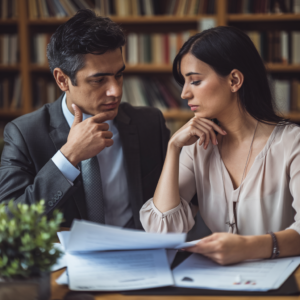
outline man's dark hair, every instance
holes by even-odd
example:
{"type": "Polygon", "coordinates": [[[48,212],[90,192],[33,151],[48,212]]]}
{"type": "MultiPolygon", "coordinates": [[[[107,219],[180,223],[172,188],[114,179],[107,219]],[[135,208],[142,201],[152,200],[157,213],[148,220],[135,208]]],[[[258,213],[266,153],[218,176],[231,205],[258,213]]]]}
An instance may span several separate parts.
{"type": "Polygon", "coordinates": [[[76,85],[76,75],[78,71],[84,67],[84,55],[89,53],[97,55],[101,55],[108,51],[112,51],[122,47],[125,43],[125,37],[121,28],[114,22],[107,18],[97,16],[92,10],[86,9],[81,9],[70,19],[65,23],[58,27],[54,34],[53,34],[47,47],[47,56],[52,75],[55,68],[60,68],[70,79],[73,85],[76,85]]]}

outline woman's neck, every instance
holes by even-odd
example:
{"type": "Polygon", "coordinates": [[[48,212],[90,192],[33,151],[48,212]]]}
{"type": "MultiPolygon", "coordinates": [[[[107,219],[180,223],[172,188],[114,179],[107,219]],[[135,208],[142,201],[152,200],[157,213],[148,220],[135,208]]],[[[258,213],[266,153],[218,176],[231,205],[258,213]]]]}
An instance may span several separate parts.
{"type": "Polygon", "coordinates": [[[223,114],[219,119],[220,125],[227,133],[226,137],[227,141],[230,141],[236,143],[240,143],[248,139],[253,136],[254,131],[258,121],[251,116],[246,112],[239,110],[235,114],[232,110],[229,114],[223,114]]]}

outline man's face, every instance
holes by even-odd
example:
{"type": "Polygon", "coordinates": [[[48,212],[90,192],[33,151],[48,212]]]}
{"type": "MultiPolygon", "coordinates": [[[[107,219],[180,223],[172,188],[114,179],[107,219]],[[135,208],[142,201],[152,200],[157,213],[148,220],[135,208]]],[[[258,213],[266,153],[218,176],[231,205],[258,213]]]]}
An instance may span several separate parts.
{"type": "Polygon", "coordinates": [[[101,55],[85,54],[85,66],[76,73],[77,86],[73,86],[69,79],[69,89],[67,92],[67,102],[68,108],[72,111],[71,107],[72,103],[76,104],[85,114],[95,115],[101,112],[110,111],[111,115],[110,119],[115,118],[118,112],[118,108],[122,97],[123,75],[122,71],[123,71],[125,67],[120,49],[115,49],[117,50],[107,52],[101,55]]]}

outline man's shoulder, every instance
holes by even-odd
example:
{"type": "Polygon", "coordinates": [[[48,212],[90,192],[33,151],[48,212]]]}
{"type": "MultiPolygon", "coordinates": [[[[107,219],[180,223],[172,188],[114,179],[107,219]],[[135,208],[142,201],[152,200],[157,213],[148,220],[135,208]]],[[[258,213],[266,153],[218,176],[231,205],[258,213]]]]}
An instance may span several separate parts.
{"type": "Polygon", "coordinates": [[[44,106],[37,110],[33,112],[24,115],[17,118],[10,122],[13,124],[18,127],[22,132],[22,130],[31,129],[36,130],[38,127],[43,125],[44,124],[49,124],[49,106],[52,104],[45,104],[44,106]]]}

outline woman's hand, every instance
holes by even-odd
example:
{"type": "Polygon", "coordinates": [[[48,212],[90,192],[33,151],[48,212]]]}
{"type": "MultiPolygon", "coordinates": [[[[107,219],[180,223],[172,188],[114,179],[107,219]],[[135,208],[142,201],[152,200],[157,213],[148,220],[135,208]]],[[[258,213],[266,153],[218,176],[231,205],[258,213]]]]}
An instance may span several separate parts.
{"type": "Polygon", "coordinates": [[[214,130],[223,135],[228,134],[212,121],[204,118],[194,117],[175,133],[171,138],[170,143],[177,148],[181,148],[184,146],[193,145],[199,138],[199,145],[203,145],[204,149],[207,149],[210,140],[214,145],[218,144],[216,136],[214,130]]]}
{"type": "Polygon", "coordinates": [[[248,251],[247,237],[229,233],[215,233],[200,240],[195,246],[184,249],[186,251],[197,253],[199,253],[211,259],[221,265],[225,265],[237,263],[249,258],[248,251]]]}

